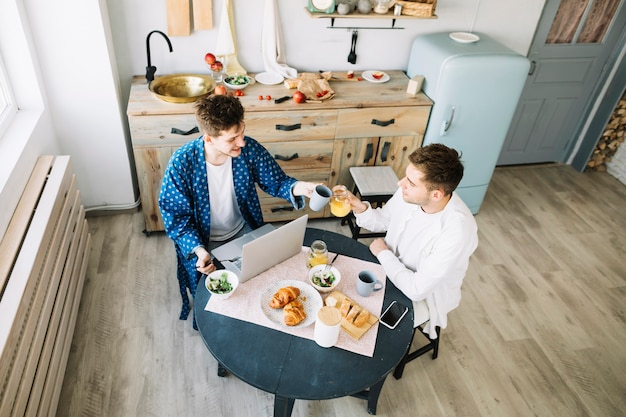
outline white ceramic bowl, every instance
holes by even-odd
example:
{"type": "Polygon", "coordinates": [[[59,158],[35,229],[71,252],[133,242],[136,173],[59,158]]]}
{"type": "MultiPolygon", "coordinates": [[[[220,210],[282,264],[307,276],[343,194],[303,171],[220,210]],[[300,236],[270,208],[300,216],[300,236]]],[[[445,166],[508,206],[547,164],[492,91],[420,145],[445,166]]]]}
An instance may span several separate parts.
{"type": "Polygon", "coordinates": [[[211,273],[206,277],[205,281],[205,285],[207,289],[211,294],[211,298],[215,297],[216,299],[223,300],[229,298],[234,292],[239,284],[239,280],[237,275],[234,272],[226,270],[216,270],[211,273]],[[231,291],[227,293],[218,293],[211,289],[210,284],[211,280],[218,280],[224,275],[222,274],[226,274],[226,278],[232,287],[231,291]]]}
{"type": "Polygon", "coordinates": [[[251,82],[251,78],[245,75],[236,75],[234,76],[226,76],[223,81],[224,85],[228,87],[229,88],[237,90],[243,89],[248,86],[251,82]],[[233,83],[233,81],[238,79],[239,80],[245,80],[245,83],[233,83]]]}
{"type": "Polygon", "coordinates": [[[308,274],[309,283],[320,292],[325,293],[330,292],[335,289],[341,280],[341,273],[335,267],[331,267],[328,273],[331,273],[335,278],[331,286],[320,286],[314,282],[314,277],[324,276],[323,275],[327,266],[328,265],[322,264],[312,267],[309,271],[309,276],[308,274]]]}

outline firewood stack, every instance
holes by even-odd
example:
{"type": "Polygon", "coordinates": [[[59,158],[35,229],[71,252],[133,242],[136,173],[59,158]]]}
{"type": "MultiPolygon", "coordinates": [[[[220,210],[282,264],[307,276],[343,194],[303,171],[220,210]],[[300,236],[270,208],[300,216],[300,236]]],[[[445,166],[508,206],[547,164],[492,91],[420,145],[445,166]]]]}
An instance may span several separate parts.
{"type": "Polygon", "coordinates": [[[585,169],[606,172],[606,163],[610,162],[613,155],[616,153],[617,149],[624,140],[626,135],[626,91],[619,102],[608,123],[606,128],[598,142],[598,143],[587,164],[585,169]]]}

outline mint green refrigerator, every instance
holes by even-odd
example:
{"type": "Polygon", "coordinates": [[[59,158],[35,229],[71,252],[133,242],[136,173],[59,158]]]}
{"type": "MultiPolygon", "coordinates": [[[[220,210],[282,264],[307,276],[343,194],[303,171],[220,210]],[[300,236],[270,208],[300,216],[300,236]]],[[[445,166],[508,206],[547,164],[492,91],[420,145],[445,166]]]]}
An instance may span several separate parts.
{"type": "Polygon", "coordinates": [[[447,32],[422,35],[413,40],[406,73],[409,77],[424,75],[423,91],[434,103],[426,130],[423,144],[442,143],[461,152],[465,169],[463,179],[456,191],[474,214],[478,213],[486,193],[529,70],[528,59],[482,33],[447,32]]]}

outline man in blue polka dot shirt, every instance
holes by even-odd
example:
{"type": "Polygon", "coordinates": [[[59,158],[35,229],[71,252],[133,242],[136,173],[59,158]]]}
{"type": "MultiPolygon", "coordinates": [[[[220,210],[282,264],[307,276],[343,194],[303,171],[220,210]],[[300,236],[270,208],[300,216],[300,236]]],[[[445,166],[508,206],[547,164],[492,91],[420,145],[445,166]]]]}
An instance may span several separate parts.
{"type": "MultiPolygon", "coordinates": [[[[210,254],[211,250],[264,224],[259,200],[256,190],[256,184],[267,194],[288,200],[298,211],[305,206],[305,196],[309,198],[317,184],[297,180],[285,174],[270,153],[257,141],[244,135],[245,127],[243,106],[237,98],[226,95],[210,95],[198,100],[195,104],[197,122],[203,135],[185,144],[174,153],[169,162],[165,172],[159,199],[159,205],[167,235],[174,241],[177,258],[177,276],[183,303],[180,319],[185,320],[190,312],[190,302],[187,290],[195,297],[198,280],[202,274],[208,274],[216,269],[210,254]]],[[[193,327],[197,329],[194,318],[193,327]]]]}

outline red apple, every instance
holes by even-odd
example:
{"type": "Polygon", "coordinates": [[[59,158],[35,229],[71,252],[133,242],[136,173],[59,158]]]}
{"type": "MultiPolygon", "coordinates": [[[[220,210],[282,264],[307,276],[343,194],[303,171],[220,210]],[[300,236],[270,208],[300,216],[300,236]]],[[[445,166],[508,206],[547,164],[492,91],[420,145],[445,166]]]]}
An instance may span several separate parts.
{"type": "Polygon", "coordinates": [[[209,52],[209,53],[206,54],[204,58],[206,63],[209,65],[210,65],[216,62],[216,60],[217,60],[215,55],[209,52]]]}
{"type": "Polygon", "coordinates": [[[210,65],[211,70],[215,72],[219,72],[222,71],[223,67],[223,66],[222,62],[218,61],[215,61],[214,63],[210,65]]]}
{"type": "Polygon", "coordinates": [[[298,103],[302,103],[306,102],[306,95],[300,91],[296,90],[293,95],[292,97],[294,102],[298,103]]]}
{"type": "Polygon", "coordinates": [[[227,95],[228,93],[228,91],[226,87],[222,85],[217,85],[214,90],[214,94],[219,95],[227,95]]]}

